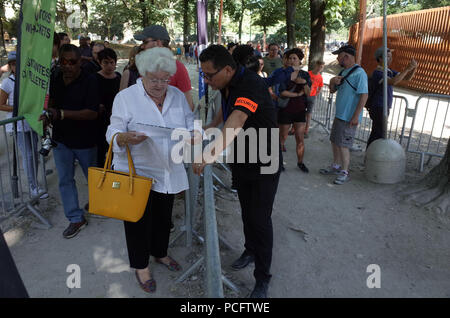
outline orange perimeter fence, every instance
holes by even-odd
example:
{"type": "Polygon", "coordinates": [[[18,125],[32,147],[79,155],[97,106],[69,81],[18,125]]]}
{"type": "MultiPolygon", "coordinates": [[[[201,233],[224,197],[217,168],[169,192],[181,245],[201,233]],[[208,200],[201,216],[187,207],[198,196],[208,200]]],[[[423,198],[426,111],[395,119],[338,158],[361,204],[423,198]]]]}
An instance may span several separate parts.
{"type": "MultiPolygon", "coordinates": [[[[415,76],[410,82],[402,84],[403,87],[423,92],[450,95],[450,6],[441,8],[391,15],[387,17],[388,41],[388,47],[395,50],[393,54],[393,62],[390,68],[400,71],[404,69],[412,58],[418,62],[418,68],[415,76]]],[[[369,76],[376,67],[376,61],[374,57],[375,50],[383,44],[383,17],[366,20],[363,41],[363,51],[361,64],[369,76]]],[[[359,24],[354,24],[350,30],[349,43],[357,47],[359,24]]]]}

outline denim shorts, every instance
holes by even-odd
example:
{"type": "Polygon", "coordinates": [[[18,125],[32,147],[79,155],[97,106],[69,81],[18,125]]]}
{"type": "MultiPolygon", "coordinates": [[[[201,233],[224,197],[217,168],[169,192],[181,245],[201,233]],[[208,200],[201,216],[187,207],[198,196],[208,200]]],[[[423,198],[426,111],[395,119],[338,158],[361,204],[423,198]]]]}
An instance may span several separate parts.
{"type": "Polygon", "coordinates": [[[335,118],[332,127],[330,137],[330,141],[336,145],[336,146],[348,148],[352,148],[355,135],[357,126],[350,126],[350,123],[337,118],[335,118]]]}

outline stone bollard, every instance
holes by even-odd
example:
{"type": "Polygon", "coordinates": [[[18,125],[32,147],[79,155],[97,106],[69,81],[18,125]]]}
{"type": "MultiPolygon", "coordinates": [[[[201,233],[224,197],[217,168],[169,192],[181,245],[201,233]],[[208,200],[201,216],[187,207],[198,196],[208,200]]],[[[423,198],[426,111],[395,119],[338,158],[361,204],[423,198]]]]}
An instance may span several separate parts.
{"type": "Polygon", "coordinates": [[[400,144],[393,140],[389,139],[378,139],[371,143],[366,152],[365,174],[368,180],[375,183],[386,184],[394,184],[402,181],[405,175],[406,159],[404,150],[400,144]]]}

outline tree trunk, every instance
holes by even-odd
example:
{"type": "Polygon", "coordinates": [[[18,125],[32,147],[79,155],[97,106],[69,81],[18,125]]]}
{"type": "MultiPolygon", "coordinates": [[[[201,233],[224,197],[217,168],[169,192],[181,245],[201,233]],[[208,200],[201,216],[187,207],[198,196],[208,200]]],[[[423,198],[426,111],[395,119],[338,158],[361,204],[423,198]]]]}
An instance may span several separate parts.
{"type": "Polygon", "coordinates": [[[87,0],[81,0],[80,6],[81,12],[81,27],[86,36],[88,35],[88,13],[87,0]]]}
{"type": "Polygon", "coordinates": [[[149,14],[147,10],[146,3],[145,5],[145,0],[139,0],[141,6],[142,18],[142,28],[144,28],[149,25],[149,14]]]}
{"type": "Polygon", "coordinates": [[[189,9],[189,0],[184,0],[183,5],[183,40],[185,45],[188,41],[188,37],[190,32],[190,28],[189,9]]]}
{"type": "Polygon", "coordinates": [[[243,43],[241,42],[242,38],[242,32],[243,20],[245,12],[245,0],[241,0],[241,12],[239,22],[239,43],[243,43]]]}
{"type": "Polygon", "coordinates": [[[211,43],[215,43],[215,10],[216,12],[215,0],[213,0],[212,2],[211,0],[210,14],[209,33],[209,38],[211,43]]]}
{"type": "Polygon", "coordinates": [[[286,15],[287,37],[287,44],[288,48],[294,48],[298,45],[296,45],[295,32],[295,18],[296,4],[296,0],[286,0],[286,15]]]}
{"type": "Polygon", "coordinates": [[[442,213],[442,214],[450,212],[450,142],[448,142],[446,152],[444,157],[439,164],[432,169],[419,183],[412,187],[408,185],[408,190],[404,191],[400,193],[404,199],[413,203],[418,206],[433,210],[442,213]]]}
{"type": "Polygon", "coordinates": [[[223,7],[223,0],[220,0],[219,18],[219,22],[218,39],[218,44],[221,45],[222,43],[222,25],[223,7]]]}
{"type": "Polygon", "coordinates": [[[263,26],[263,45],[262,52],[265,52],[266,50],[266,44],[267,30],[267,26],[263,26]]]}
{"type": "Polygon", "coordinates": [[[4,48],[4,52],[6,55],[6,46],[4,36],[4,27],[3,23],[5,18],[5,10],[3,1],[1,1],[0,4],[0,28],[2,43],[2,47],[4,48]]]}
{"type": "Polygon", "coordinates": [[[311,38],[309,54],[309,70],[312,70],[314,66],[314,62],[323,60],[325,47],[325,29],[326,21],[324,13],[326,5],[326,0],[310,0],[311,31],[311,38]]]}

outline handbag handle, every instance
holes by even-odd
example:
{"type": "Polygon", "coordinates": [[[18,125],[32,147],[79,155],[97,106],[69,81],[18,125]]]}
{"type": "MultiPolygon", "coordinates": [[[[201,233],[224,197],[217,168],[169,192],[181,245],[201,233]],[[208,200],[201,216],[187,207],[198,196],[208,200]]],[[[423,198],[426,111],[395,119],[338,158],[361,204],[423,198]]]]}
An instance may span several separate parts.
{"type": "MultiPolygon", "coordinates": [[[[112,156],[113,142],[115,138],[119,133],[119,131],[112,136],[110,144],[105,162],[103,170],[103,175],[101,179],[98,184],[97,188],[101,187],[105,179],[107,170],[111,170],[112,156]]],[[[131,153],[127,144],[126,143],[127,157],[128,157],[129,175],[130,184],[129,189],[130,196],[133,192],[133,184],[134,186],[133,177],[137,175],[136,174],[134,163],[132,159],[131,153]]]]}

